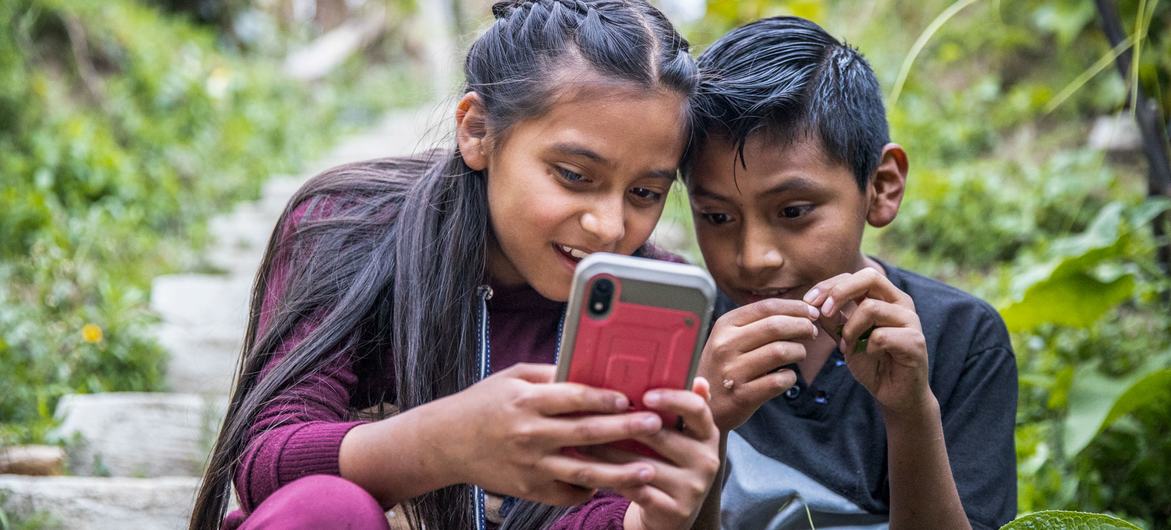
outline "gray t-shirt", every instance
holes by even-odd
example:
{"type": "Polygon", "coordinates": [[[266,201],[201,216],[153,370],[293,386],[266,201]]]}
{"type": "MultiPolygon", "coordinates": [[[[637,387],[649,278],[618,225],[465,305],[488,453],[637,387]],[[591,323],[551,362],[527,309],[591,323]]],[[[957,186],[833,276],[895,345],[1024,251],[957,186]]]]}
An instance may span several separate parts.
{"type": "MultiPolygon", "coordinates": [[[[886,436],[881,414],[871,394],[850,375],[840,351],[835,351],[810,386],[800,382],[783,395],[765,404],[743,425],[728,436],[728,462],[721,507],[722,528],[730,529],[807,529],[810,515],[815,528],[887,528],[889,509],[889,484],[886,436]]],[[[1014,428],[1017,394],[1017,371],[1011,343],[1001,317],[990,305],[968,294],[934,280],[883,264],[892,283],[913,298],[928,346],[930,385],[940,405],[948,455],[961,500],[973,528],[998,528],[1015,517],[1017,497],[1014,428]]]]}

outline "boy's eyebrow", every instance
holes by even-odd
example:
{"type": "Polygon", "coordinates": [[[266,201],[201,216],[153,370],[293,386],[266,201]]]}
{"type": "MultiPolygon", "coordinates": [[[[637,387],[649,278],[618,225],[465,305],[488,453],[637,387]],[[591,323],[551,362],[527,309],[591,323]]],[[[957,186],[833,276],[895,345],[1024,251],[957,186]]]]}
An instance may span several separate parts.
{"type": "Polygon", "coordinates": [[[707,198],[710,199],[728,202],[728,198],[707,189],[700,185],[696,185],[693,189],[689,190],[689,195],[693,197],[707,198]]]}
{"type": "MultiPolygon", "coordinates": [[[[802,191],[807,192],[820,190],[821,186],[814,179],[798,176],[785,179],[785,180],[762,192],[760,195],[777,195],[797,191],[802,191]]],[[[692,197],[697,197],[728,202],[731,202],[731,199],[707,189],[700,185],[697,185],[688,192],[692,197]]]]}
{"type": "MultiPolygon", "coordinates": [[[[558,153],[567,156],[576,156],[585,158],[599,164],[610,168],[614,167],[615,163],[589,148],[578,144],[566,142],[560,142],[552,145],[552,149],[558,153]]],[[[676,168],[650,170],[647,174],[650,177],[672,181],[676,178],[677,170],[676,168]]]]}
{"type": "Polygon", "coordinates": [[[775,195],[798,191],[815,191],[821,189],[821,186],[813,179],[801,176],[797,176],[788,178],[774,186],[763,192],[762,195],[775,195]]]}

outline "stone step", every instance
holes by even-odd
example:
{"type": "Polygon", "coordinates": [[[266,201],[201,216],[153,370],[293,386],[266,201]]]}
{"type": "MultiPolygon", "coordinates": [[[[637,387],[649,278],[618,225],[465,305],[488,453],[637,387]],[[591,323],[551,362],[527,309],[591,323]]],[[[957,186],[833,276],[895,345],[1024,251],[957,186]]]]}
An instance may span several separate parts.
{"type": "Polygon", "coordinates": [[[246,326],[251,278],[204,274],[174,274],[155,277],[152,282],[150,306],[166,323],[183,326],[223,329],[224,334],[239,332],[241,337],[246,326]]]}
{"type": "Polygon", "coordinates": [[[164,323],[156,328],[155,335],[158,341],[170,353],[166,371],[166,382],[168,391],[206,396],[227,397],[234,377],[244,333],[243,327],[230,329],[204,326],[187,326],[164,323]]]}
{"type": "Polygon", "coordinates": [[[42,527],[84,530],[145,529],[182,529],[186,526],[200,478],[191,477],[128,478],[64,477],[33,477],[17,475],[0,475],[0,506],[17,529],[22,527],[17,521],[36,522],[42,527]]]}
{"type": "Polygon", "coordinates": [[[56,413],[61,423],[53,435],[65,442],[72,472],[77,475],[132,477],[200,476],[223,415],[227,401],[189,394],[143,393],[126,392],[79,395],[67,395],[59,402],[56,413]]]}

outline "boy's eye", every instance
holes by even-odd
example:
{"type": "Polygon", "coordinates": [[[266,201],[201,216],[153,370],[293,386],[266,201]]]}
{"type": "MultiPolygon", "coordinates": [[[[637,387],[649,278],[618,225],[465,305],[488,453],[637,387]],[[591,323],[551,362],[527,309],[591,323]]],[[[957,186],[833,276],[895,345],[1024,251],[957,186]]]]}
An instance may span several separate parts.
{"type": "Polygon", "coordinates": [[[812,205],[802,205],[800,206],[787,206],[781,209],[781,216],[787,219],[796,219],[809,213],[813,207],[812,205]]]}
{"type": "Polygon", "coordinates": [[[651,189],[639,187],[634,187],[630,192],[639,198],[645,201],[655,203],[659,202],[663,198],[663,193],[651,189]]]}
{"type": "Polygon", "coordinates": [[[702,213],[701,215],[705,220],[711,224],[716,225],[720,225],[725,224],[731,221],[731,218],[728,214],[715,212],[717,213],[702,213]]]}
{"type": "Polygon", "coordinates": [[[585,177],[578,173],[560,166],[554,166],[559,175],[564,179],[569,182],[580,182],[585,180],[585,177]]]}

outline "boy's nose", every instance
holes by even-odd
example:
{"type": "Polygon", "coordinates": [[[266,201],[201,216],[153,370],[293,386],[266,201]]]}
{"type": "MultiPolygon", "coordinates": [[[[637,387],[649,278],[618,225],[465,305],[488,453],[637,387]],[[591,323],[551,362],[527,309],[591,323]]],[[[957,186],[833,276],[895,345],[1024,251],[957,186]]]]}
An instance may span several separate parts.
{"type": "Polygon", "coordinates": [[[783,267],[785,260],[778,248],[762,238],[749,236],[742,241],[737,266],[747,272],[756,272],[783,267]]]}

